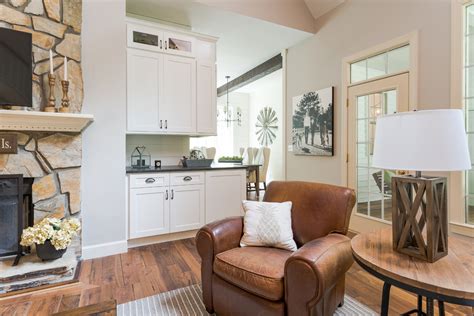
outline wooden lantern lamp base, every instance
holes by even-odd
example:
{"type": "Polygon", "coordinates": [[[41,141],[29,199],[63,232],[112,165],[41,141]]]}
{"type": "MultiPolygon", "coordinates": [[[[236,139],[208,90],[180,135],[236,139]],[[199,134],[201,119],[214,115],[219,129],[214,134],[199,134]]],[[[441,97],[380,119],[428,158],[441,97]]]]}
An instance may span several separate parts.
{"type": "Polygon", "coordinates": [[[392,201],[393,205],[392,220],[393,242],[393,249],[401,253],[430,262],[434,262],[447,255],[448,251],[448,231],[447,208],[447,179],[444,177],[422,177],[418,172],[416,177],[410,176],[396,176],[392,177],[392,190],[393,194],[392,201]]]}

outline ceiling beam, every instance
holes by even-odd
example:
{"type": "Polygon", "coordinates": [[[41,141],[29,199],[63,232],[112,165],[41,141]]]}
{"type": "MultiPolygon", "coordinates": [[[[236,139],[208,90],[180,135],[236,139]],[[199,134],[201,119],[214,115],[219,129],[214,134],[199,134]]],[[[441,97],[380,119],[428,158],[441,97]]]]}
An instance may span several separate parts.
{"type": "Polygon", "coordinates": [[[282,58],[281,54],[279,54],[259,65],[236,78],[231,81],[227,84],[225,84],[217,88],[217,96],[219,97],[225,95],[227,92],[227,85],[229,93],[249,84],[280,69],[282,68],[282,58]]]}

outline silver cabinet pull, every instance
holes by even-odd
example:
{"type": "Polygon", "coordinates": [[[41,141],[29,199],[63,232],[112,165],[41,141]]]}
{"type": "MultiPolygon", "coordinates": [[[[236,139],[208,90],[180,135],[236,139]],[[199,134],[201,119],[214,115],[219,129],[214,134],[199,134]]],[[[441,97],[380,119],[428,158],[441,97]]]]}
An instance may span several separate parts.
{"type": "Polygon", "coordinates": [[[174,198],[174,191],[172,188],[171,193],[171,200],[175,199],[174,198]]]}
{"type": "Polygon", "coordinates": [[[160,45],[160,49],[162,49],[162,40],[159,41],[160,45]]]}
{"type": "Polygon", "coordinates": [[[163,127],[162,120],[160,120],[160,129],[164,128],[163,127]]]}
{"type": "Polygon", "coordinates": [[[148,178],[144,181],[149,184],[156,182],[154,181],[157,181],[153,178],[148,178]]]}
{"type": "Polygon", "coordinates": [[[183,179],[183,181],[191,181],[192,179],[192,177],[190,176],[185,176],[183,179]]]}
{"type": "Polygon", "coordinates": [[[165,120],[165,129],[167,129],[167,120],[165,120]]]}
{"type": "Polygon", "coordinates": [[[168,41],[165,40],[165,50],[169,49],[168,48],[168,41]]]}
{"type": "Polygon", "coordinates": [[[165,200],[168,200],[169,196],[168,198],[168,190],[166,190],[165,195],[165,200]]]}

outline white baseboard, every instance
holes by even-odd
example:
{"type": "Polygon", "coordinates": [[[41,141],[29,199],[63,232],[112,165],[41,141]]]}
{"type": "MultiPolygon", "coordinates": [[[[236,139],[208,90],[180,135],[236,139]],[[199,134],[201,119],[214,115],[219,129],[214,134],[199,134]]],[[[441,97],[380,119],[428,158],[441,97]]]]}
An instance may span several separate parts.
{"type": "Polygon", "coordinates": [[[137,247],[153,244],[171,241],[183,239],[191,238],[195,237],[198,230],[192,230],[190,231],[182,232],[166,234],[158,236],[147,237],[135,239],[128,240],[128,248],[132,248],[137,247]]]}
{"type": "Polygon", "coordinates": [[[90,259],[108,256],[122,253],[126,253],[128,249],[127,240],[112,242],[89,246],[82,247],[82,259],[90,259]]]}

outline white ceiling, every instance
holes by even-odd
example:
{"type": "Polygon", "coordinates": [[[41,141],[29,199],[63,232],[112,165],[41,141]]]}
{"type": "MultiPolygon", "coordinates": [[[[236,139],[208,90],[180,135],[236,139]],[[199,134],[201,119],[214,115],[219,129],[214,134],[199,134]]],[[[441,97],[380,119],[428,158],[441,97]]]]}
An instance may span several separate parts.
{"type": "Polygon", "coordinates": [[[279,53],[284,49],[290,47],[312,35],[311,33],[298,30],[250,17],[198,3],[192,0],[127,0],[127,13],[179,24],[200,33],[219,37],[217,48],[217,81],[219,86],[225,83],[225,76],[229,75],[232,79],[242,74],[279,53]]]}
{"type": "Polygon", "coordinates": [[[304,0],[305,3],[311,14],[315,20],[322,16],[341,4],[345,2],[345,0],[304,0]]]}

